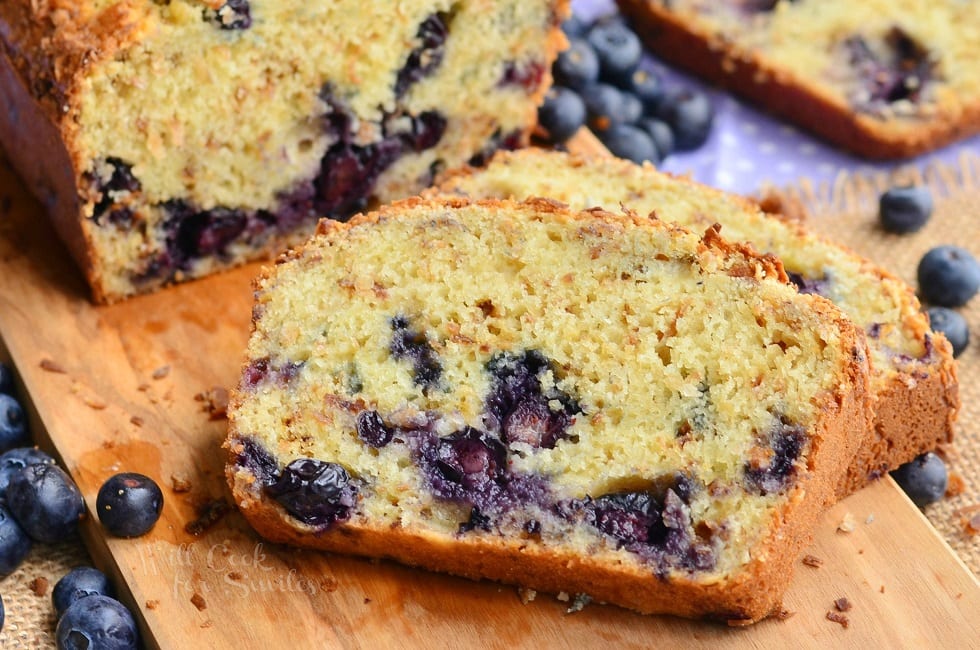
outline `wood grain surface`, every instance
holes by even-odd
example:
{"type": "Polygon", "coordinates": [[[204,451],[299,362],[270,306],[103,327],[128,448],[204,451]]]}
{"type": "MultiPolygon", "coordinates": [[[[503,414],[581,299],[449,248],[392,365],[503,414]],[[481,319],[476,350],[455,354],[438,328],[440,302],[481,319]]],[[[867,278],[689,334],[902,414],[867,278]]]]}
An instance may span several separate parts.
{"type": "Polygon", "coordinates": [[[917,510],[888,479],[847,499],[825,515],[810,553],[823,562],[818,568],[800,564],[784,604],[791,616],[742,629],[662,617],[641,616],[595,603],[576,613],[566,613],[569,604],[544,593],[524,604],[516,588],[428,573],[389,564],[295,550],[263,543],[233,510],[198,536],[185,529],[204,505],[229,498],[222,474],[225,421],[210,418],[199,393],[236,383],[249,326],[254,265],[109,307],[93,307],[82,281],[36,203],[0,161],[0,332],[31,397],[41,445],[55,451],[78,483],[92,513],[99,484],[118,471],[138,471],[155,478],[165,491],[163,518],[149,535],[132,541],[107,537],[94,517],[83,522],[83,538],[97,565],[114,576],[124,598],[137,614],[148,647],[171,648],[475,647],[790,647],[924,647],[927,643],[959,648],[980,639],[980,586],[917,510]],[[826,618],[840,597],[851,602],[847,628],[826,618]]]}

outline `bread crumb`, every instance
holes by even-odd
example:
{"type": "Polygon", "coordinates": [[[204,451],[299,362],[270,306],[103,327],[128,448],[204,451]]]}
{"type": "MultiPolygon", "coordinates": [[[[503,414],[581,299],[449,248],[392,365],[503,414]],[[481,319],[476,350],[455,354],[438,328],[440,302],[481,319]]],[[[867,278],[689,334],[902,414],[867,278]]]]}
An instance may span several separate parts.
{"type": "Polygon", "coordinates": [[[948,478],[947,488],[944,496],[947,498],[958,496],[965,492],[966,488],[966,483],[962,476],[957,472],[950,472],[948,478]]]}
{"type": "Polygon", "coordinates": [[[834,601],[834,605],[837,610],[841,612],[846,612],[850,610],[853,606],[851,602],[845,597],[841,597],[834,601]]]}
{"type": "Polygon", "coordinates": [[[875,517],[873,513],[870,513],[865,520],[865,525],[869,525],[874,522],[875,517]]]}
{"type": "Polygon", "coordinates": [[[141,392],[145,392],[149,390],[151,386],[150,385],[150,384],[144,382],[138,385],[137,390],[141,392]]]}
{"type": "Polygon", "coordinates": [[[520,588],[519,587],[517,591],[521,601],[525,605],[535,600],[537,593],[534,589],[520,588]]]}
{"type": "Polygon", "coordinates": [[[853,515],[847,512],[837,527],[838,532],[847,534],[853,532],[855,529],[855,524],[853,515]]]}
{"type": "Polygon", "coordinates": [[[42,576],[34,578],[29,584],[30,588],[35,595],[39,597],[43,597],[47,594],[49,583],[48,579],[42,576]]]}
{"type": "Polygon", "coordinates": [[[196,608],[200,611],[207,609],[207,604],[203,596],[199,593],[195,592],[190,599],[192,603],[196,608]]]}
{"type": "Polygon", "coordinates": [[[784,608],[783,607],[772,615],[776,619],[781,621],[786,620],[795,616],[796,612],[794,612],[784,608]]]}
{"type": "Polygon", "coordinates": [[[563,591],[558,593],[556,597],[558,601],[564,602],[568,602],[570,599],[569,593],[563,591]]]}
{"type": "Polygon", "coordinates": [[[160,380],[164,378],[169,374],[170,370],[170,365],[164,365],[154,370],[151,375],[152,379],[156,380],[160,380]]]}
{"type": "Polygon", "coordinates": [[[99,398],[87,396],[83,398],[83,403],[95,410],[103,410],[107,408],[108,404],[104,401],[99,398]]]}
{"type": "Polygon", "coordinates": [[[228,579],[235,581],[240,581],[243,579],[243,575],[237,571],[232,571],[227,574],[228,579]]]}
{"type": "Polygon", "coordinates": [[[160,602],[159,600],[146,600],[145,605],[146,609],[151,610],[155,610],[159,606],[160,602]]]}
{"type": "Polygon", "coordinates": [[[46,358],[43,358],[39,364],[41,369],[49,372],[61,374],[66,374],[66,371],[61,365],[54,361],[46,358]]]}
{"type": "Polygon", "coordinates": [[[363,603],[366,604],[370,604],[372,601],[372,599],[368,597],[364,597],[363,599],[363,603]]]}
{"type": "Polygon", "coordinates": [[[198,517],[185,525],[185,531],[195,536],[201,535],[215,524],[229,512],[230,506],[222,499],[215,499],[205,503],[198,508],[198,517]]]}
{"type": "Polygon", "coordinates": [[[216,420],[224,418],[227,413],[227,409],[229,401],[229,392],[224,388],[219,386],[215,386],[205,391],[194,396],[194,399],[205,403],[203,410],[207,411],[211,420],[216,420]]]}
{"type": "Polygon", "coordinates": [[[824,562],[823,560],[811,554],[806,554],[802,559],[802,563],[807,566],[815,568],[818,568],[822,566],[824,562]]]}
{"type": "Polygon", "coordinates": [[[144,421],[142,417],[134,415],[135,416],[131,416],[130,421],[132,424],[138,427],[142,427],[144,423],[144,421]]]}
{"type": "Polygon", "coordinates": [[[879,592],[882,594],[886,593],[885,592],[885,585],[882,584],[880,587],[879,592]]]}
{"type": "Polygon", "coordinates": [[[192,490],[192,483],[184,476],[176,474],[171,474],[170,478],[171,482],[171,488],[174,493],[186,493],[192,490]]]}
{"type": "Polygon", "coordinates": [[[582,593],[576,595],[571,605],[567,608],[566,613],[570,614],[578,612],[584,609],[593,599],[587,594],[582,593]]]}
{"type": "Polygon", "coordinates": [[[209,628],[213,626],[213,620],[209,619],[202,623],[201,623],[200,627],[204,629],[209,628]]]}
{"type": "Polygon", "coordinates": [[[849,626],[849,619],[846,615],[833,611],[828,611],[826,614],[826,618],[831,621],[840,624],[843,628],[847,629],[849,626]]]}

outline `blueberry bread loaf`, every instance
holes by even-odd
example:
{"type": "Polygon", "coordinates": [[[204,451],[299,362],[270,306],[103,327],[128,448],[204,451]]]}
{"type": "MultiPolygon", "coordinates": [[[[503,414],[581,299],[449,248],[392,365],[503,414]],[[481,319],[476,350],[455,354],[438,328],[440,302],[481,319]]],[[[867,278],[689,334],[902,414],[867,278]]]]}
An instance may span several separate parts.
{"type": "Polygon", "coordinates": [[[558,25],[567,12],[567,0],[402,0],[398,2],[353,0],[99,0],[5,0],[0,3],[0,144],[52,215],[58,230],[87,274],[96,301],[107,302],[283,250],[310,237],[319,216],[344,220],[370,203],[415,194],[440,171],[486,157],[491,150],[521,146],[536,122],[536,107],[550,82],[550,63],[563,42],[558,25]]]}
{"type": "Polygon", "coordinates": [[[775,260],[726,243],[711,229],[703,238],[654,220],[594,212],[574,213],[546,200],[526,202],[411,199],[344,224],[323,221],[316,237],[296,252],[285,255],[257,281],[252,334],[241,381],[230,406],[228,477],[240,509],[259,533],[274,541],[394,560],[474,578],[489,578],[545,591],[578,593],[637,610],[753,622],[773,610],[790,578],[793,563],[871,419],[865,338],[824,298],[797,294],[775,260]]]}
{"type": "Polygon", "coordinates": [[[980,36],[977,3],[963,0],[862,0],[725,0],[709,2],[699,0],[617,0],[623,12],[630,16],[652,52],[732,91],[846,149],[869,158],[884,159],[914,156],[980,131],[980,66],[976,66],[980,36]]]}
{"type": "Polygon", "coordinates": [[[580,209],[624,206],[643,215],[654,213],[659,218],[699,232],[718,222],[726,239],[748,242],[758,250],[777,255],[800,292],[821,295],[833,301],[867,336],[871,353],[872,387],[877,398],[874,434],[866,438],[840,485],[840,496],[846,495],[920,454],[952,440],[954,420],[959,406],[958,387],[951,348],[941,333],[932,333],[913,291],[895,276],[841,247],[811,233],[798,223],[763,214],[753,202],[624,161],[607,158],[588,160],[563,154],[529,151],[497,155],[484,170],[454,174],[439,189],[445,193],[480,198],[525,198],[543,195],[580,209]]]}

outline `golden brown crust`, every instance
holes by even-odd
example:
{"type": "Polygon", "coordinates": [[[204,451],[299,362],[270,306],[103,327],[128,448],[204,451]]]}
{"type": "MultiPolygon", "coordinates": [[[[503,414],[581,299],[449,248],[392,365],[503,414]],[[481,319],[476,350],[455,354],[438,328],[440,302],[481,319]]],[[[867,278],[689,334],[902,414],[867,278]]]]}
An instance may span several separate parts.
{"type": "Polygon", "coordinates": [[[850,106],[803,84],[758,55],[737,50],[732,44],[709,34],[702,33],[653,0],[617,0],[621,10],[639,26],[638,32],[650,50],[665,59],[711,82],[761,105],[774,114],[793,121],[839,147],[870,159],[891,159],[911,157],[940,147],[980,131],[980,104],[963,106],[962,114],[953,119],[940,113],[933,118],[916,121],[914,127],[898,126],[857,112],[850,106]]]}
{"type": "MultiPolygon", "coordinates": [[[[696,574],[675,573],[666,578],[657,577],[650,568],[545,547],[530,540],[488,535],[459,537],[358,520],[320,531],[295,521],[277,503],[265,496],[254,475],[236,463],[243,449],[234,414],[243,399],[237,391],[231,396],[227,474],[235,500],[247,520],[261,535],[272,541],[355,555],[393,559],[403,563],[475,579],[485,578],[548,592],[583,593],[598,601],[619,605],[643,613],[665,613],[688,617],[706,617],[738,623],[755,622],[778,610],[782,595],[791,580],[797,557],[810,542],[818,517],[835,498],[835,484],[863,440],[854,430],[869,430],[873,413],[865,335],[853,327],[830,302],[817,296],[799,297],[841,331],[841,348],[850,351],[850,360],[832,393],[818,396],[819,417],[810,434],[809,466],[776,516],[764,542],[752,550],[752,558],[741,572],[717,582],[698,582],[696,574]]],[[[599,222],[618,227],[631,226],[686,232],[679,227],[631,214],[617,215],[597,209],[576,213],[552,200],[534,199],[521,203],[505,200],[475,201],[459,197],[441,198],[413,198],[355,218],[346,224],[322,221],[316,238],[287,256],[290,260],[308,254],[348,230],[392,218],[408,208],[449,209],[477,204],[487,208],[547,215],[550,220],[599,222]]],[[[781,265],[745,246],[727,244],[712,227],[703,238],[700,253],[733,260],[723,268],[736,271],[753,262],[757,273],[784,277],[781,265]]],[[[277,272],[276,267],[267,267],[257,282],[257,289],[277,272]]],[[[253,317],[253,329],[261,315],[253,317]]]]}

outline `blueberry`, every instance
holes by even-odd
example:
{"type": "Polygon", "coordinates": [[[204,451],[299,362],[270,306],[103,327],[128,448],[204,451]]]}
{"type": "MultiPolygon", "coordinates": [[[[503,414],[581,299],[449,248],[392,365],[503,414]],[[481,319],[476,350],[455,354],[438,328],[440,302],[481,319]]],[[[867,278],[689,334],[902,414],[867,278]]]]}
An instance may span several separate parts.
{"type": "Polygon", "coordinates": [[[76,532],[79,520],[84,515],[84,502],[78,489],[67,473],[57,466],[40,464],[28,466],[13,475],[8,486],[6,496],[8,508],[30,537],[36,541],[53,543],[64,539],[76,532]]]}
{"type": "Polygon", "coordinates": [[[950,307],[962,306],[974,296],[980,287],[980,265],[970,252],[957,246],[946,245],[933,248],[927,252],[918,265],[917,274],[920,293],[926,301],[935,305],[950,307]]]}
{"type": "Polygon", "coordinates": [[[615,83],[624,83],[639,65],[642,54],[642,47],[637,35],[622,22],[613,20],[600,22],[593,26],[588,35],[588,41],[594,49],[599,61],[601,79],[615,83]]]}
{"type": "Polygon", "coordinates": [[[57,582],[52,592],[52,602],[59,618],[66,609],[79,599],[93,595],[114,596],[112,587],[107,577],[99,570],[89,566],[81,566],[73,569],[57,582]]]}
{"type": "Polygon", "coordinates": [[[806,440],[806,433],[803,427],[783,419],[770,430],[764,442],[773,450],[764,463],[747,462],[744,469],[746,481],[751,488],[764,495],[780,492],[789,485],[796,472],[796,462],[802,453],[806,440]]]}
{"type": "Polygon", "coordinates": [[[599,134],[601,141],[613,155],[638,163],[648,161],[656,164],[660,162],[660,155],[651,137],[644,131],[634,126],[626,124],[618,124],[599,134]]]}
{"type": "Polygon", "coordinates": [[[634,95],[642,102],[645,113],[651,115],[655,114],[664,98],[665,92],[661,78],[656,74],[643,69],[636,69],[629,78],[629,83],[626,89],[634,95]]]}
{"type": "Polygon", "coordinates": [[[2,631],[4,626],[5,620],[5,607],[3,601],[2,596],[0,596],[0,631],[2,631]]]}
{"type": "Polygon", "coordinates": [[[586,108],[589,127],[598,132],[604,131],[613,125],[624,122],[624,101],[622,91],[611,85],[603,83],[598,83],[582,89],[581,96],[586,108]]]}
{"type": "Polygon", "coordinates": [[[10,450],[0,455],[0,499],[5,498],[6,491],[12,476],[23,468],[32,465],[42,464],[47,465],[54,465],[55,461],[50,455],[33,447],[23,447],[10,450]]]}
{"type": "Polygon", "coordinates": [[[668,125],[662,121],[654,118],[645,118],[639,122],[638,126],[646,132],[652,139],[658,151],[661,160],[673,153],[674,149],[674,137],[673,133],[668,125]]]}
{"type": "Polygon", "coordinates": [[[412,363],[413,379],[414,384],[423,388],[424,392],[437,387],[442,375],[442,367],[435,350],[422,332],[412,329],[407,318],[403,316],[399,316],[392,319],[391,324],[393,335],[389,349],[393,357],[397,360],[408,360],[412,363]]]}
{"type": "Polygon", "coordinates": [[[677,151],[686,151],[698,148],[706,142],[710,134],[714,115],[712,104],[706,94],[689,89],[683,89],[671,92],[665,98],[661,105],[657,116],[669,125],[674,135],[674,144],[677,151]]]}
{"type": "Polygon", "coordinates": [[[292,515],[307,525],[325,527],[339,521],[344,521],[348,519],[357,500],[357,488],[348,472],[341,465],[308,458],[302,458],[293,461],[284,469],[277,482],[267,487],[266,491],[292,515]]]}
{"type": "Polygon", "coordinates": [[[0,393],[10,395],[15,395],[14,374],[12,368],[7,364],[0,362],[0,393]]]}
{"type": "Polygon", "coordinates": [[[933,202],[931,194],[927,188],[914,186],[891,188],[882,194],[879,201],[879,217],[883,228],[890,233],[903,234],[914,232],[922,228],[929,219],[933,209],[933,202]]]}
{"type": "Polygon", "coordinates": [[[205,9],[205,18],[208,22],[223,30],[244,30],[251,27],[252,20],[249,0],[229,0],[215,9],[205,9]]]}
{"type": "Polygon", "coordinates": [[[548,134],[549,139],[555,143],[561,143],[566,141],[571,137],[584,125],[586,118],[586,109],[582,100],[573,90],[553,86],[548,92],[538,114],[539,124],[548,134]]]}
{"type": "Polygon", "coordinates": [[[159,518],[163,507],[163,495],[158,485],[150,477],[137,473],[127,472],[114,475],[104,482],[97,495],[97,512],[102,525],[115,536],[128,538],[142,536],[151,530],[159,518]]]}
{"type": "Polygon", "coordinates": [[[917,506],[922,507],[940,500],[945,494],[948,478],[945,463],[934,453],[928,452],[897,468],[891,474],[897,483],[917,506]]]}
{"type": "Polygon", "coordinates": [[[596,82],[599,76],[599,61],[593,48],[587,41],[580,39],[571,39],[569,48],[559,54],[553,66],[553,74],[555,83],[566,88],[579,89],[596,82]]]}
{"type": "Polygon", "coordinates": [[[965,318],[957,312],[944,307],[931,307],[927,311],[931,327],[934,331],[942,332],[949,341],[953,349],[953,357],[958,357],[969,344],[970,334],[968,324],[965,318]]]}
{"type": "Polygon", "coordinates": [[[118,601],[108,596],[97,594],[77,600],[68,607],[59,620],[56,630],[56,642],[59,650],[80,650],[84,649],[113,650],[135,650],[138,646],[138,634],[136,625],[132,615],[127,608],[118,601]]]}
{"type": "Polygon", "coordinates": [[[408,88],[433,73],[443,60],[445,51],[445,42],[449,33],[448,14],[440,13],[435,13],[426,18],[420,25],[416,35],[420,44],[410,53],[405,65],[398,73],[395,88],[395,93],[398,98],[404,95],[408,88]]]}
{"type": "Polygon", "coordinates": [[[573,14],[566,20],[562,23],[561,28],[569,39],[584,37],[590,28],[590,24],[582,19],[578,16],[573,14]]]}
{"type": "Polygon", "coordinates": [[[6,576],[16,570],[28,554],[32,546],[31,539],[6,509],[0,505],[0,576],[6,576]]]}
{"type": "Polygon", "coordinates": [[[0,453],[29,442],[29,436],[25,414],[19,402],[14,398],[7,394],[0,393],[0,453]]]}
{"type": "Polygon", "coordinates": [[[625,124],[636,125],[643,117],[644,110],[642,102],[634,94],[624,91],[621,98],[622,102],[620,116],[621,121],[625,124]]]}
{"type": "Polygon", "coordinates": [[[378,412],[373,410],[365,410],[358,414],[355,424],[357,434],[360,439],[371,447],[380,448],[388,444],[392,439],[394,432],[391,428],[386,425],[378,412]]]}

